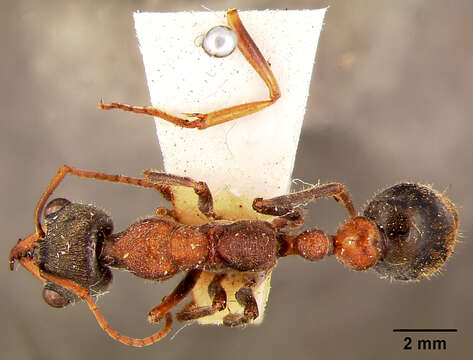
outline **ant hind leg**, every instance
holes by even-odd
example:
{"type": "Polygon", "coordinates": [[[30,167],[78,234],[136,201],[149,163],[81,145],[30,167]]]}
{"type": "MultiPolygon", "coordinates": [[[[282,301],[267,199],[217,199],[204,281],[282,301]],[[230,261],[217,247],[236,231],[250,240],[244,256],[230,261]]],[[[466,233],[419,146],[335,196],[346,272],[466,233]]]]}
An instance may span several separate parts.
{"type": "Polygon", "coordinates": [[[217,274],[211,282],[208,287],[208,291],[209,295],[212,300],[212,306],[196,306],[194,301],[184,307],[180,312],[176,314],[176,319],[180,321],[190,321],[214,314],[225,309],[227,300],[227,295],[225,290],[221,284],[222,280],[225,278],[225,274],[217,274]]]}
{"type": "Polygon", "coordinates": [[[198,280],[202,272],[201,270],[197,270],[193,269],[195,270],[190,270],[177,286],[169,295],[165,297],[161,303],[150,311],[148,315],[148,321],[151,323],[155,323],[161,321],[164,316],[183,299],[191,292],[198,280]]]}

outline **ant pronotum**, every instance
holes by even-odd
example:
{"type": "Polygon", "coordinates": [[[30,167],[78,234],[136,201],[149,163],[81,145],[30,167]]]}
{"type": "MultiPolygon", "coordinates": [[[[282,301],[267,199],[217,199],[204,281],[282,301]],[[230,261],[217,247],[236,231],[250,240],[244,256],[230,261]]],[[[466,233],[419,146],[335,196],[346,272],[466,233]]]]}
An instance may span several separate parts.
{"type": "MultiPolygon", "coordinates": [[[[172,320],[170,311],[191,292],[203,271],[215,273],[207,291],[213,302],[207,307],[191,302],[175,315],[178,320],[191,321],[222,311],[228,306],[228,296],[222,284],[226,277],[238,272],[245,281],[234,295],[244,310],[242,314],[230,313],[223,318],[226,326],[245,325],[258,318],[259,310],[253,291],[266,277],[281,256],[297,255],[313,262],[333,254],[344,264],[355,270],[373,269],[382,276],[397,280],[419,280],[436,272],[445,262],[453,250],[458,228],[458,214],[456,208],[445,196],[426,186],[406,183],[394,186],[376,195],[366,208],[363,216],[358,216],[348,191],[339,183],[320,184],[298,192],[269,199],[254,198],[253,209],[258,213],[273,216],[271,220],[226,220],[214,211],[212,194],[206,184],[189,178],[146,170],[142,179],[81,170],[67,166],[62,166],[40,199],[35,212],[36,231],[19,242],[10,252],[10,267],[17,260],[44,284],[43,298],[52,307],[63,307],[80,299],[85,300],[102,328],[114,339],[133,346],[146,346],[160,340],[171,330],[172,320]],[[108,215],[93,206],[74,203],[61,198],[46,203],[53,192],[67,174],[87,178],[134,185],[158,190],[165,198],[174,202],[174,187],[192,188],[198,197],[198,208],[208,221],[200,226],[184,225],[176,214],[178,209],[158,209],[155,216],[138,221],[120,233],[113,233],[113,223],[108,215]],[[186,272],[185,277],[171,293],[149,313],[148,320],[154,323],[165,319],[164,327],[151,336],[141,339],[126,337],[110,327],[91,298],[104,292],[112,279],[110,268],[127,270],[142,278],[160,281],[168,279],[181,272],[186,272]],[[316,198],[333,197],[344,205],[350,217],[332,237],[316,228],[302,232],[303,218],[301,207],[316,198]],[[43,209],[45,225],[41,224],[43,209]]],[[[159,116],[180,126],[202,129],[258,111],[271,104],[279,97],[278,85],[269,67],[241,23],[236,10],[229,10],[227,14],[229,25],[237,35],[239,49],[270,88],[270,100],[244,104],[206,114],[192,114],[198,120],[190,121],[172,116],[157,109],[133,107],[121,104],[101,105],[104,109],[114,107],[159,116]]]]}

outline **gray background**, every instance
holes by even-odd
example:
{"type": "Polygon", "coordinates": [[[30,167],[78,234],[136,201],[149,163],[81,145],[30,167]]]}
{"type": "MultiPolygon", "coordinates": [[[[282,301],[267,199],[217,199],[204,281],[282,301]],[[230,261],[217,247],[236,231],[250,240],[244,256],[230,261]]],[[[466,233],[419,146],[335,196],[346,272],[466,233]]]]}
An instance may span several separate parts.
{"type": "MultiPolygon", "coordinates": [[[[148,358],[305,359],[328,358],[334,359],[467,358],[472,349],[472,293],[471,279],[472,193],[470,188],[472,173],[472,137],[473,43],[472,1],[290,1],[290,8],[316,8],[330,5],[320,43],[307,114],[293,176],[310,182],[338,180],[349,186],[358,205],[364,204],[376,190],[399,181],[408,180],[433,184],[439,191],[451,186],[447,193],[460,209],[462,238],[446,270],[440,276],[416,285],[389,284],[372,274],[347,271],[333,258],[314,264],[295,259],[283,259],[273,273],[272,290],[264,324],[242,330],[193,325],[149,348],[134,349],[115,342],[102,332],[84,304],[64,310],[51,309],[41,301],[39,283],[22,269],[10,274],[7,268],[7,255],[15,240],[33,231],[32,217],[35,203],[60,165],[64,163],[87,169],[138,176],[143,168],[162,168],[152,120],[128,114],[96,110],[99,96],[143,105],[149,101],[141,59],[134,34],[131,12],[138,9],[149,11],[201,10],[199,1],[42,1],[2,1],[0,14],[2,102],[1,140],[2,242],[3,263],[0,350],[4,359],[148,358]],[[390,332],[399,327],[458,327],[457,335],[434,335],[430,338],[448,338],[448,352],[421,352],[402,350],[404,336],[390,332]]],[[[127,274],[116,274],[113,289],[98,303],[113,326],[131,336],[146,336],[155,328],[145,323],[145,315],[179,279],[160,284],[140,281],[127,274]]],[[[94,201],[112,212],[118,230],[165,203],[147,191],[69,178],[57,194],[88,202],[94,201]]],[[[343,209],[327,199],[311,206],[308,222],[332,233],[344,219],[343,209]]],[[[205,5],[216,10],[235,6],[243,9],[286,8],[289,3],[274,1],[206,1],[205,5]]]]}

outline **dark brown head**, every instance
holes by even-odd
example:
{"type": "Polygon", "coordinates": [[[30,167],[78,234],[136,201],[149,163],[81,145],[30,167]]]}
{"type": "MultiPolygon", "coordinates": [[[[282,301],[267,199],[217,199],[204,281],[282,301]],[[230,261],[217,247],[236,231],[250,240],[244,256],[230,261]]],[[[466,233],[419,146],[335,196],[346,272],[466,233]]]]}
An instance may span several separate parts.
{"type": "MultiPolygon", "coordinates": [[[[41,270],[65,279],[71,280],[89,290],[92,295],[104,292],[112,279],[111,271],[106,267],[102,266],[98,260],[104,239],[113,232],[113,224],[111,218],[101,210],[89,205],[73,203],[65,199],[60,198],[50,201],[44,210],[44,224],[46,228],[46,237],[40,241],[37,256],[38,264],[41,270]]],[[[43,298],[50,305],[54,307],[63,307],[78,300],[76,295],[54,283],[46,281],[43,290],[43,298]]]]}

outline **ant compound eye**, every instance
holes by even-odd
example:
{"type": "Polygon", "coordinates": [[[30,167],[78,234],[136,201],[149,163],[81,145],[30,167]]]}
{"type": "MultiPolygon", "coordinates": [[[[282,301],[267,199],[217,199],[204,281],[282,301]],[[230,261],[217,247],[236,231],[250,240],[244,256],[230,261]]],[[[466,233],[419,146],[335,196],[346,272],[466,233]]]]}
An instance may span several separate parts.
{"type": "Polygon", "coordinates": [[[52,307],[57,308],[62,308],[68,305],[69,301],[64,297],[57,292],[53,290],[44,288],[43,291],[42,295],[45,302],[52,307]]]}
{"type": "Polygon", "coordinates": [[[51,282],[47,281],[45,284],[42,292],[42,296],[45,302],[50,306],[56,308],[62,308],[66,306],[79,300],[77,296],[68,290],[61,287],[51,282]]]}
{"type": "Polygon", "coordinates": [[[372,268],[383,277],[396,280],[409,281],[417,281],[432,275],[440,269],[453,251],[458,230],[458,211],[452,202],[442,194],[425,185],[402,183],[387,189],[375,196],[364,211],[364,215],[376,223],[383,234],[384,240],[384,251],[382,259],[372,268]]]}
{"type": "Polygon", "coordinates": [[[44,213],[45,217],[55,213],[63,208],[67,205],[71,203],[69,200],[62,198],[56,198],[49,202],[45,208],[44,213]]]}
{"type": "Polygon", "coordinates": [[[208,55],[216,57],[225,57],[229,55],[233,52],[237,45],[237,36],[233,30],[225,26],[216,26],[208,31],[203,40],[202,46],[204,50],[208,55]]]}

